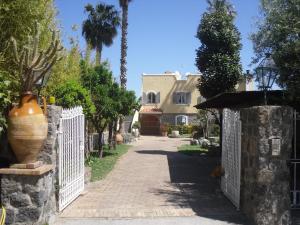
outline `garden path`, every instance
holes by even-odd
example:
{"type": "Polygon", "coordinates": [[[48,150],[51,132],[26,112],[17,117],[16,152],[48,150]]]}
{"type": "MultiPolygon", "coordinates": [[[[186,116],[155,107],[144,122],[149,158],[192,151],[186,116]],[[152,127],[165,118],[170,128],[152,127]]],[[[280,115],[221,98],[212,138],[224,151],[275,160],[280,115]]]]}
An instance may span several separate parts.
{"type": "Polygon", "coordinates": [[[177,146],[189,143],[189,139],[170,139],[166,137],[149,137],[144,136],[120,159],[112,172],[103,180],[89,184],[86,188],[86,194],[80,197],[61,213],[60,218],[57,224],[95,224],[102,220],[101,224],[114,224],[118,225],[137,224],[177,224],[176,221],[181,225],[188,224],[225,224],[247,224],[245,219],[222,194],[219,187],[219,181],[208,176],[217,163],[218,159],[214,157],[202,156],[189,156],[177,152],[177,146]]]}

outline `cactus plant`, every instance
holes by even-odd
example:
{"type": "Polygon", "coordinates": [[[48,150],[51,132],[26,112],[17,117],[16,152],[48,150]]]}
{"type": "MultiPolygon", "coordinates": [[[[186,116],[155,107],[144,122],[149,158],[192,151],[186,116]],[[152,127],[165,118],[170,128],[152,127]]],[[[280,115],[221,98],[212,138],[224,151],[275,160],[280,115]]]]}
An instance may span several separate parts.
{"type": "Polygon", "coordinates": [[[21,93],[32,92],[34,87],[37,82],[43,78],[56,62],[60,60],[60,52],[64,49],[62,47],[56,31],[52,30],[52,37],[51,42],[48,48],[43,50],[39,50],[40,32],[39,25],[36,21],[35,27],[35,31],[33,35],[29,37],[28,44],[19,49],[18,48],[17,42],[14,37],[11,37],[11,42],[13,46],[14,60],[19,68],[19,76],[21,88],[21,93]]]}

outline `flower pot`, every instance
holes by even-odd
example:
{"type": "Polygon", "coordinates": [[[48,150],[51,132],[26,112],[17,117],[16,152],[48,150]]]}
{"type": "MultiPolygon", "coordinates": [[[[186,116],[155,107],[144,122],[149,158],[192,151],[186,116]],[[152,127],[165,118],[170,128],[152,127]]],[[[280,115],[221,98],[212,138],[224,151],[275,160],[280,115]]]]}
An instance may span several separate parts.
{"type": "Polygon", "coordinates": [[[8,139],[11,146],[14,152],[19,163],[30,163],[35,162],[40,151],[47,136],[48,127],[48,123],[46,118],[42,110],[38,104],[36,96],[31,93],[22,94],[19,105],[14,107],[9,113],[8,126],[8,139]]]}
{"type": "Polygon", "coordinates": [[[161,132],[162,136],[167,136],[168,134],[168,132],[167,131],[163,131],[161,132]]]}
{"type": "Polygon", "coordinates": [[[123,142],[123,136],[119,133],[117,133],[116,136],[116,143],[118,144],[122,144],[123,142]]]}

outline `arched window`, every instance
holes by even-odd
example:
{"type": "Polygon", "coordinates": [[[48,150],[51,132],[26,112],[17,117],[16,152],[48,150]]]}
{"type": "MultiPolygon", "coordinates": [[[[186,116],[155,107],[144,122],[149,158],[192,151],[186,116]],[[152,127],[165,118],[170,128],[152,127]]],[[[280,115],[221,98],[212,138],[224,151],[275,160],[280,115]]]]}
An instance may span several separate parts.
{"type": "Polygon", "coordinates": [[[176,126],[177,125],[188,125],[188,116],[184,115],[179,115],[175,117],[176,126]]]}
{"type": "Polygon", "coordinates": [[[150,104],[155,104],[156,102],[156,94],[153,92],[149,92],[147,95],[147,103],[150,104]]]}

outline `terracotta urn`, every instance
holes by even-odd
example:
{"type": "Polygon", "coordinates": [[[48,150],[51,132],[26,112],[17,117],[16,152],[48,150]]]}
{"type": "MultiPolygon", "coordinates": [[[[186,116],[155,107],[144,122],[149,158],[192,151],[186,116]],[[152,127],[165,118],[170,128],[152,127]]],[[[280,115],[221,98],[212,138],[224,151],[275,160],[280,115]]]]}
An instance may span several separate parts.
{"type": "MultiPolygon", "coordinates": [[[[8,126],[8,139],[11,146],[14,152],[19,163],[31,163],[35,162],[40,151],[47,136],[48,128],[48,123],[43,111],[40,107],[37,102],[37,97],[30,92],[21,95],[19,105],[15,106],[9,113],[8,126]]],[[[44,101],[44,110],[46,106],[44,101]]]]}
{"type": "Polygon", "coordinates": [[[116,143],[118,144],[122,144],[124,139],[123,140],[123,136],[119,133],[117,133],[116,136],[116,143]]]}

